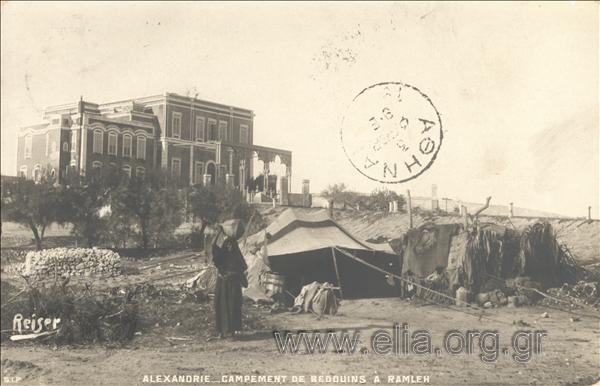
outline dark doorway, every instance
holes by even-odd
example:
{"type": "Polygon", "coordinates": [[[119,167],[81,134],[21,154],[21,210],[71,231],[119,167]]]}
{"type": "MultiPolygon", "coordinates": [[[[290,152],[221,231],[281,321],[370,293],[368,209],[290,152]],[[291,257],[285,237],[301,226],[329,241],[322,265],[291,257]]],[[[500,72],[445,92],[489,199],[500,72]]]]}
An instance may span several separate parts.
{"type": "Polygon", "coordinates": [[[210,175],[211,175],[211,185],[214,185],[216,180],[216,168],[214,163],[209,163],[207,166],[206,173],[210,175]]]}

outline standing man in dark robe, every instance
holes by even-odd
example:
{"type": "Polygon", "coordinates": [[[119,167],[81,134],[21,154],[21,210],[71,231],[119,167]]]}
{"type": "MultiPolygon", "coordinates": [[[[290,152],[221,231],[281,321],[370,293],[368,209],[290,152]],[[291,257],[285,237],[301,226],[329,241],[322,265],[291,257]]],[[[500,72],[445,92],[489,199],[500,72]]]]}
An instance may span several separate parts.
{"type": "Polygon", "coordinates": [[[240,336],[242,328],[242,287],[248,287],[246,275],[247,265],[239,248],[236,237],[228,236],[221,227],[212,245],[213,263],[217,269],[218,273],[216,284],[214,302],[216,318],[216,328],[220,338],[229,335],[237,339],[240,336]]]}

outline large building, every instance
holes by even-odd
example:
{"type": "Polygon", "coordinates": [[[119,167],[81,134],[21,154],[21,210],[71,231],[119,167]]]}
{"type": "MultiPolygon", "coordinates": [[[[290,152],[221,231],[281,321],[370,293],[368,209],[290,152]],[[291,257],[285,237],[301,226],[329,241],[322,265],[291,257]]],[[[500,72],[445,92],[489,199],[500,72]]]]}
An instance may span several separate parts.
{"type": "Polygon", "coordinates": [[[45,175],[59,182],[68,173],[75,171],[84,174],[93,168],[110,165],[118,168],[128,175],[142,174],[151,168],[161,168],[170,172],[183,185],[225,183],[244,189],[252,177],[262,174],[270,177],[265,179],[268,189],[288,192],[291,178],[291,151],[254,145],[254,112],[250,110],[171,93],[101,104],[81,100],[75,103],[45,108],[43,116],[44,123],[22,128],[18,141],[17,162],[17,175],[36,180],[45,175]],[[282,166],[277,176],[271,175],[270,166],[275,162],[282,166]]]}

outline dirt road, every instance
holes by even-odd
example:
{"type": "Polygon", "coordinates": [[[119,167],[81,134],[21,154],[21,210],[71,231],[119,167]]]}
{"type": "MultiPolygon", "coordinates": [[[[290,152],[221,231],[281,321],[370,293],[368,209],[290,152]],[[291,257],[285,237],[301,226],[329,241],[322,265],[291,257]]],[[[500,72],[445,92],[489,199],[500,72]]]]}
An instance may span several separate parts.
{"type": "Polygon", "coordinates": [[[196,380],[209,376],[212,383],[241,384],[235,376],[257,376],[256,381],[260,384],[258,376],[286,375],[286,385],[292,382],[292,376],[305,376],[305,385],[321,381],[349,381],[353,375],[371,385],[379,375],[381,383],[417,381],[419,376],[429,377],[430,384],[537,384],[542,385],[565,384],[593,384],[599,380],[600,358],[600,318],[585,317],[575,322],[569,313],[545,308],[506,308],[487,311],[481,319],[465,313],[466,309],[452,309],[431,305],[418,305],[398,299],[368,299],[343,302],[339,315],[318,319],[313,315],[265,314],[267,324],[278,330],[336,330],[361,331],[359,348],[368,348],[370,354],[337,352],[331,346],[328,353],[309,355],[301,348],[299,355],[279,354],[271,330],[248,333],[243,341],[197,341],[169,340],[159,336],[153,340],[137,338],[123,348],[114,349],[97,346],[89,348],[53,348],[36,346],[2,347],[2,376],[21,378],[19,384],[95,385],[99,384],[110,385],[142,384],[158,380],[158,376],[197,375],[196,380]],[[370,342],[372,336],[378,329],[392,333],[395,322],[408,324],[410,333],[426,329],[431,335],[432,349],[441,348],[441,355],[374,355],[370,342]],[[500,354],[496,363],[486,364],[479,357],[482,352],[476,340],[473,354],[452,356],[443,348],[444,336],[449,330],[458,330],[464,334],[469,330],[493,330],[499,333],[499,348],[510,348],[510,355],[500,354]],[[529,363],[519,364],[512,357],[511,339],[517,330],[546,331],[549,337],[543,339],[541,355],[533,354],[529,363]],[[548,318],[542,317],[542,312],[548,312],[548,318]]]}

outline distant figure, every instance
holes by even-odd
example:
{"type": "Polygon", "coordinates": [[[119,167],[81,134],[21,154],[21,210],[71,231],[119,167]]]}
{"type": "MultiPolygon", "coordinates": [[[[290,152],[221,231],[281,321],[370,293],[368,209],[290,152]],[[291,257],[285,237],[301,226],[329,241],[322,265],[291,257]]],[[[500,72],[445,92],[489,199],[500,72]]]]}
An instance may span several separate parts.
{"type": "Polygon", "coordinates": [[[242,328],[242,287],[248,287],[246,275],[247,265],[239,248],[237,240],[243,233],[243,228],[238,220],[222,223],[212,244],[213,263],[217,269],[218,273],[216,284],[214,302],[216,328],[220,338],[230,335],[235,338],[240,336],[242,328]]]}

